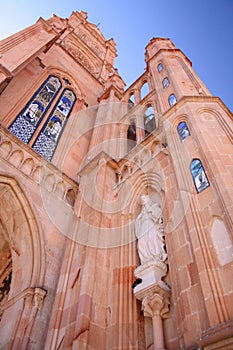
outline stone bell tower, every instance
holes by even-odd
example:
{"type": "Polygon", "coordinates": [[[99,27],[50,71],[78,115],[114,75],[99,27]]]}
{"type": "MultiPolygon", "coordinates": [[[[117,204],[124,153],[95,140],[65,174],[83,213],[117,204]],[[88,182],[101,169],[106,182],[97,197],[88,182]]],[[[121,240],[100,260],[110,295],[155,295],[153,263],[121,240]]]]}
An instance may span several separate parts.
{"type": "Polygon", "coordinates": [[[113,63],[117,54],[114,39],[105,39],[98,28],[88,21],[86,12],[74,12],[66,20],[55,15],[47,20],[40,18],[34,25],[0,42],[0,104],[1,108],[0,143],[0,299],[0,349],[24,349],[151,350],[176,350],[181,349],[230,350],[233,346],[232,328],[233,324],[232,284],[233,252],[232,114],[219,98],[212,95],[193,69],[191,61],[167,38],[153,38],[146,47],[145,70],[128,88],[113,63]]]}

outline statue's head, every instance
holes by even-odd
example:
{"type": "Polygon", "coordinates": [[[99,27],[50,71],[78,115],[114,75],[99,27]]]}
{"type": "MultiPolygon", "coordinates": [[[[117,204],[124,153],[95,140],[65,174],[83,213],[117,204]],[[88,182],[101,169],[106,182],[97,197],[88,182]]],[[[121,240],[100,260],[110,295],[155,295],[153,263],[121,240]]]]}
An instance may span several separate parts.
{"type": "Polygon", "coordinates": [[[143,205],[148,204],[152,203],[151,202],[151,200],[149,196],[144,194],[141,196],[141,202],[143,205]]]}

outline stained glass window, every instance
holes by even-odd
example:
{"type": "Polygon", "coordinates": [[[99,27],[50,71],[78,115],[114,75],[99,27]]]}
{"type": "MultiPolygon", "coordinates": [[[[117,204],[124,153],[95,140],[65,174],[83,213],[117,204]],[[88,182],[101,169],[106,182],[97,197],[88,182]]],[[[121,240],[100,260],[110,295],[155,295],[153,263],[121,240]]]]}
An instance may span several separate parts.
{"type": "Polygon", "coordinates": [[[162,85],[163,83],[163,88],[165,89],[170,83],[168,78],[166,76],[163,80],[162,85]]]}
{"type": "Polygon", "coordinates": [[[145,134],[146,136],[150,134],[156,127],[155,119],[154,108],[151,106],[149,106],[146,110],[144,114],[144,122],[145,134]]]}
{"type": "Polygon", "coordinates": [[[50,161],[51,160],[55,150],[60,137],[68,118],[76,99],[75,95],[70,89],[65,89],[63,92],[61,97],[52,112],[48,118],[39,135],[32,147],[33,149],[45,158],[50,161]]]}
{"type": "Polygon", "coordinates": [[[162,63],[159,63],[157,67],[158,72],[161,72],[163,68],[163,67],[162,63]]]}
{"type": "Polygon", "coordinates": [[[208,179],[201,161],[198,159],[193,159],[190,166],[193,179],[197,192],[199,193],[206,189],[206,188],[210,186],[208,179]]]}
{"type": "Polygon", "coordinates": [[[27,144],[28,144],[33,135],[48,109],[61,87],[61,82],[57,77],[53,76],[49,76],[48,78],[37,91],[29,102],[16,118],[9,128],[12,133],[22,141],[27,144]]]}
{"type": "Polygon", "coordinates": [[[176,96],[173,94],[171,94],[168,99],[170,107],[171,106],[173,106],[177,101],[176,96]]]}
{"type": "Polygon", "coordinates": [[[190,133],[187,125],[186,122],[183,121],[179,123],[177,129],[178,133],[180,137],[180,140],[183,141],[189,136],[190,136],[190,133]]]}

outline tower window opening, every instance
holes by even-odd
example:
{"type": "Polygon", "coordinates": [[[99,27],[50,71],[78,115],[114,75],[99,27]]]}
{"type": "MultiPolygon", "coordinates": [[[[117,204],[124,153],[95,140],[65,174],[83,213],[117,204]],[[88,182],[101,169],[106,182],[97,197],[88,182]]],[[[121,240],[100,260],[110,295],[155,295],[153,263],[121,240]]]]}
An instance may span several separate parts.
{"type": "Polygon", "coordinates": [[[190,132],[188,127],[186,123],[186,122],[183,121],[179,123],[177,127],[177,130],[181,141],[183,142],[186,138],[190,136],[190,132]]]}
{"type": "Polygon", "coordinates": [[[131,95],[128,101],[128,110],[132,109],[134,107],[135,103],[135,99],[134,94],[131,94],[131,95]]]}
{"type": "Polygon", "coordinates": [[[169,80],[166,76],[163,80],[162,84],[164,89],[170,84],[169,80]]]}
{"type": "Polygon", "coordinates": [[[193,159],[190,166],[191,171],[193,179],[197,192],[198,193],[202,192],[204,190],[211,185],[210,184],[208,180],[208,179],[201,161],[198,159],[193,159]]]}
{"type": "Polygon", "coordinates": [[[163,66],[162,63],[159,63],[157,67],[158,72],[161,72],[163,70],[163,66]]]}
{"type": "Polygon", "coordinates": [[[141,90],[141,99],[142,99],[149,93],[149,89],[148,82],[145,82],[142,87],[141,90]]]}
{"type": "Polygon", "coordinates": [[[151,106],[149,106],[146,110],[144,114],[144,124],[145,136],[151,134],[156,127],[155,116],[154,112],[154,108],[151,106]]]}
{"type": "Polygon", "coordinates": [[[168,99],[169,105],[172,106],[175,104],[176,104],[177,100],[175,95],[173,94],[171,94],[168,99]]]}
{"type": "Polygon", "coordinates": [[[128,128],[127,133],[127,149],[128,153],[133,147],[135,147],[137,142],[136,127],[135,121],[131,121],[131,122],[128,128]]]}

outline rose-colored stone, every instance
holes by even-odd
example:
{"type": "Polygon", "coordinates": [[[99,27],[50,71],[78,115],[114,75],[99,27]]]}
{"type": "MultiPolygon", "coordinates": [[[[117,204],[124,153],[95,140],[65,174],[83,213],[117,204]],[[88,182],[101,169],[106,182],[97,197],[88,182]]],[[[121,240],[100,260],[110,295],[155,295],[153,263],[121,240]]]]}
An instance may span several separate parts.
{"type": "Polygon", "coordinates": [[[1,299],[0,349],[45,349],[100,350],[117,349],[138,350],[164,348],[168,350],[199,348],[224,350],[233,348],[232,332],[233,314],[232,300],[233,292],[232,276],[233,264],[232,222],[233,212],[232,153],[232,114],[218,97],[213,97],[193,69],[190,61],[169,39],[152,38],[146,47],[146,70],[127,89],[114,64],[116,45],[113,39],[106,40],[96,26],[88,22],[86,12],[72,12],[67,20],[55,15],[47,20],[41,18],[30,27],[0,42],[0,103],[1,107],[0,146],[0,274],[1,299]],[[143,194],[161,204],[167,258],[164,267],[152,263],[140,270],[134,227],[135,220],[141,211],[140,199],[143,194]],[[7,129],[50,75],[58,76],[62,86],[27,145],[7,129]],[[50,163],[31,148],[64,89],[71,89],[77,98],[50,163]],[[192,159],[200,159],[211,186],[197,194],[190,169],[192,159]],[[151,134],[145,135],[144,112],[152,103],[154,109],[156,129],[151,134]],[[182,121],[186,121],[191,135],[181,142],[176,126],[182,121]],[[129,125],[134,122],[137,142],[127,139],[129,125]],[[168,97],[174,93],[178,102],[170,108],[168,97]],[[141,87],[148,81],[149,94],[141,96],[141,87]],[[132,288],[136,278],[144,278],[142,284],[132,288]],[[167,76],[170,84],[163,89],[162,82],[167,76]],[[135,103],[130,109],[128,103],[133,94],[135,103]],[[158,73],[157,67],[160,62],[164,68],[158,73]]]}

